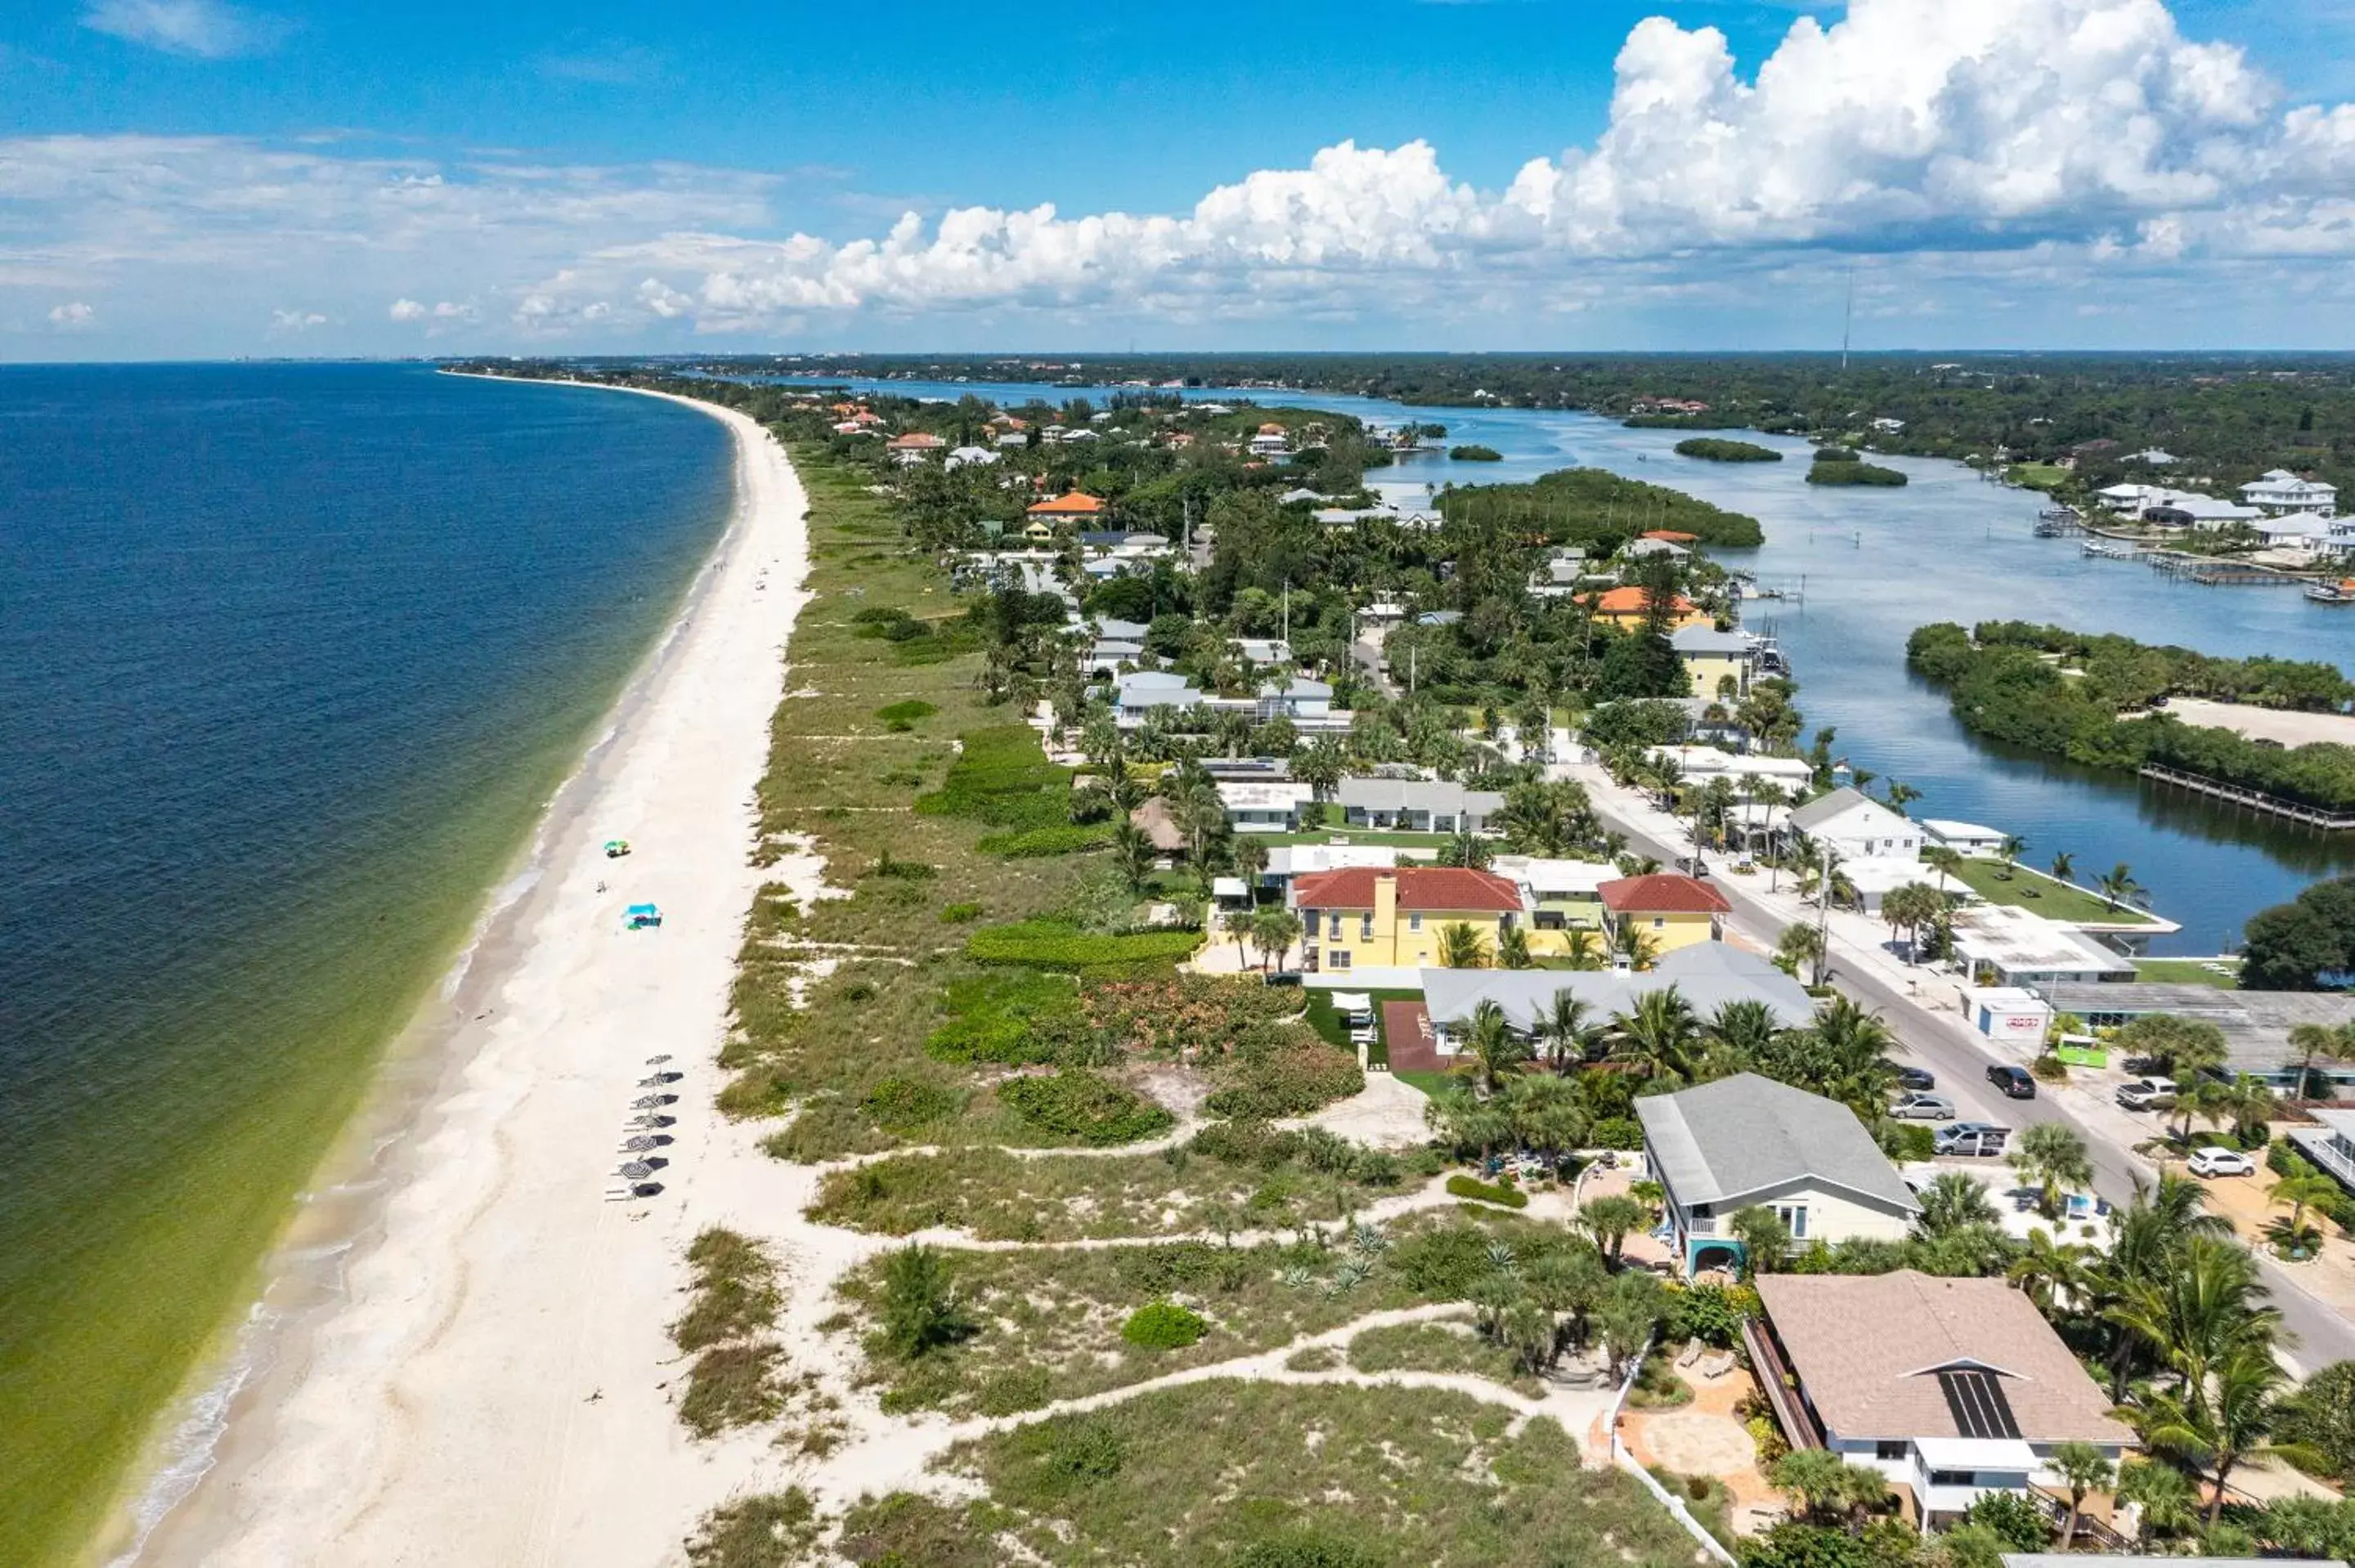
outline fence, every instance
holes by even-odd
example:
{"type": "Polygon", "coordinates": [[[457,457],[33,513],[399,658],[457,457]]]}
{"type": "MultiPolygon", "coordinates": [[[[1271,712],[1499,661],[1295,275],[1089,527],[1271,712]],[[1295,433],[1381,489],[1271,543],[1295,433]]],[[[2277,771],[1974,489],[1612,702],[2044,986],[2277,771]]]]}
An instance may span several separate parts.
{"type": "Polygon", "coordinates": [[[1607,1417],[1612,1458],[1619,1467],[1635,1477],[1713,1559],[1729,1568],[1738,1568],[1738,1561],[1727,1546],[1693,1518],[1684,1500],[1671,1494],[1625,1447],[1619,1437],[1618,1426],[1625,1404],[1657,1340],[1657,1329],[1632,1361],[1630,1372],[1614,1397],[1607,1417]]]}

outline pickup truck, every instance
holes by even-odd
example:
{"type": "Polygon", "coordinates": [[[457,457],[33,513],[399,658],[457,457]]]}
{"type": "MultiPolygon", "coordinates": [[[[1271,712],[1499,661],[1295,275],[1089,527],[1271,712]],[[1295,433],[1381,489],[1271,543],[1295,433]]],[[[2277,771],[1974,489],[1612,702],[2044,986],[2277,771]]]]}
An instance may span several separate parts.
{"type": "Polygon", "coordinates": [[[2171,1079],[2161,1076],[2150,1076],[2128,1082],[2116,1091],[2115,1097],[2119,1106],[2131,1111],[2169,1110],[2177,1104],[2178,1086],[2171,1079]]]}

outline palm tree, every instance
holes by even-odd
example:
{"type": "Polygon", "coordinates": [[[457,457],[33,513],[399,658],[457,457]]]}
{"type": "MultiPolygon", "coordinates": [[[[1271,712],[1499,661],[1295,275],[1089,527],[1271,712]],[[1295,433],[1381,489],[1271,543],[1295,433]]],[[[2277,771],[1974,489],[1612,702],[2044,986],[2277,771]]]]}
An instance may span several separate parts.
{"type": "Polygon", "coordinates": [[[2058,852],[2053,855],[2050,866],[2050,874],[2054,880],[2065,883],[2069,881],[2073,874],[2073,855],[2066,852],[2058,852]]]}
{"type": "Polygon", "coordinates": [[[2270,1440],[2286,1413],[2284,1389],[2289,1380],[2267,1345],[2238,1343],[2212,1366],[2212,1383],[2187,1387],[2183,1393],[2153,1393],[2131,1415],[2146,1443],[2207,1467],[2215,1485],[2205,1517],[2211,1527],[2221,1516],[2231,1472],[2243,1462],[2259,1461],[2275,1450],[2270,1440]]]}
{"type": "Polygon", "coordinates": [[[1772,1045],[1782,1027],[1766,1002],[1753,999],[1740,999],[1721,1004],[1706,1023],[1713,1076],[1722,1076],[1751,1069],[1772,1045]]]}
{"type": "Polygon", "coordinates": [[[1550,1006],[1538,1022],[1536,1035],[1546,1046],[1549,1062],[1555,1072],[1565,1074],[1583,1060],[1603,1031],[1590,1020],[1590,1004],[1575,992],[1564,988],[1554,992],[1550,1006]]]}
{"type": "Polygon", "coordinates": [[[1618,1267],[1626,1236],[1643,1226],[1650,1217],[1645,1206],[1632,1197],[1623,1194],[1611,1194],[1590,1199],[1579,1211],[1579,1223],[1602,1251],[1609,1266],[1618,1267]]]}
{"type": "Polygon", "coordinates": [[[2188,1238],[2162,1277],[2132,1285],[2108,1316],[2150,1348],[2177,1378],[2190,1414],[2205,1415],[2211,1373],[2239,1351],[2256,1349],[2269,1360],[2280,1337],[2280,1310],[2262,1304],[2269,1295],[2259,1282],[2255,1259],[2236,1243],[2204,1234],[2188,1238]]]}
{"type": "Polygon", "coordinates": [[[1558,1169],[1563,1155],[1578,1147],[1587,1133],[1588,1118],[1574,1086],[1565,1079],[1550,1074],[1519,1074],[1506,1080],[1500,1100],[1518,1142],[1540,1154],[1550,1169],[1558,1169]]]}
{"type": "Polygon", "coordinates": [[[1623,922],[1614,933],[1614,948],[1616,956],[1625,959],[1629,969],[1639,971],[1649,969],[1658,958],[1658,942],[1650,932],[1636,926],[1631,921],[1623,922]]]}
{"type": "Polygon", "coordinates": [[[1509,969],[1528,969],[1535,967],[1535,959],[1531,954],[1526,931],[1518,926],[1506,928],[1500,933],[1497,949],[1498,967],[1509,969]]]}
{"type": "Polygon", "coordinates": [[[1639,995],[1633,1012],[1614,1012],[1613,1022],[1616,1041],[1612,1053],[1616,1059],[1637,1064],[1647,1075],[1675,1084],[1688,1080],[1700,1033],[1700,1023],[1677,987],[1671,985],[1639,995]]]}
{"type": "Polygon", "coordinates": [[[2057,1242],[2041,1227],[2031,1228],[2026,1245],[2006,1271],[2006,1277],[2045,1312],[2051,1314],[2061,1302],[2077,1300],[2084,1295],[2088,1286],[2091,1249],[2057,1242]]]}
{"type": "Polygon", "coordinates": [[[2102,896],[2107,908],[2114,912],[2123,904],[2139,895],[2147,894],[2147,889],[2134,879],[2128,863],[2120,862],[2115,864],[2112,871],[2096,878],[2095,889],[2102,896]]]}
{"type": "Polygon", "coordinates": [[[1728,1219],[1728,1233],[1743,1245],[1747,1270],[1753,1274],[1772,1271],[1789,1251],[1793,1239],[1788,1226],[1771,1206],[1752,1205],[1738,1210],[1728,1219]]]}
{"type": "Polygon", "coordinates": [[[2296,1098],[2309,1097],[2313,1063],[2318,1059],[2326,1062],[2341,1060],[2355,1039],[2355,1029],[2333,1028],[2309,1022],[2294,1025],[2288,1032],[2288,1044],[2298,1054],[2299,1075],[2296,1083],[2296,1098]]]}
{"type": "Polygon", "coordinates": [[[2126,1461],[2120,1467],[2115,1496],[2119,1503],[2137,1506],[2145,1532],[2155,1537],[2175,1536],[2190,1530],[2198,1518],[2197,1497],[2189,1481],[2173,1467],[2156,1460],[2126,1461]]]}
{"type": "Polygon", "coordinates": [[[1884,798],[1889,808],[1902,816],[1910,803],[1922,798],[1921,791],[1892,779],[1885,786],[1884,798]]]}
{"type": "Polygon", "coordinates": [[[2288,1228],[2293,1234],[2301,1232],[2306,1210],[2311,1205],[2327,1203],[2335,1197],[2339,1188],[2334,1179],[2310,1168],[2284,1176],[2270,1186],[2268,1196],[2273,1203],[2288,1203],[2292,1209],[2288,1228]]]}
{"type": "Polygon", "coordinates": [[[2069,1492],[2069,1508],[2059,1549],[2063,1552],[2071,1552],[2086,1495],[2111,1487],[2115,1483],[2115,1467],[2105,1454],[2090,1444],[2072,1441],[2054,1446],[2046,1464],[2069,1492]]]}
{"type": "Polygon", "coordinates": [[[1150,878],[1156,855],[1149,835],[1133,821],[1124,817],[1115,827],[1113,842],[1114,859],[1124,883],[1132,893],[1142,893],[1150,878]]]}
{"type": "Polygon", "coordinates": [[[2002,840],[1998,852],[2003,869],[1998,874],[2005,880],[2010,880],[2015,874],[2018,863],[2028,848],[2027,840],[2016,835],[2008,835],[2002,840]]]}
{"type": "Polygon", "coordinates": [[[1821,967],[1825,948],[1821,931],[1815,925],[1796,924],[1785,928],[1777,943],[1776,958],[1794,972],[1803,964],[1808,967],[1810,973],[1809,985],[1818,986],[1822,984],[1821,967]]]}
{"type": "Polygon", "coordinates": [[[1532,1053],[1526,1038],[1512,1029],[1500,1005],[1486,998],[1476,1005],[1465,1037],[1465,1053],[1470,1060],[1457,1069],[1470,1071],[1487,1093],[1496,1094],[1505,1075],[1530,1059],[1532,1053]]]}
{"type": "Polygon", "coordinates": [[[1441,927],[1439,956],[1441,966],[1453,969],[1477,969],[1487,967],[1488,953],[1487,944],[1480,931],[1467,922],[1451,922],[1441,927]]]}
{"type": "Polygon", "coordinates": [[[1497,1147],[1513,1137],[1509,1117],[1501,1104],[1481,1098],[1467,1086],[1457,1084],[1444,1087],[1429,1098],[1424,1107],[1424,1123],[1452,1151],[1476,1148],[1484,1163],[1497,1147]]]}
{"type": "Polygon", "coordinates": [[[1998,1224],[2000,1219],[1982,1183],[1968,1172],[1956,1171],[1939,1173],[1920,1190],[1918,1195],[1921,1210],[1915,1224],[1923,1234],[1935,1238],[1970,1225],[1998,1224]]]}
{"type": "Polygon", "coordinates": [[[2009,1155],[2009,1162],[2024,1180],[2040,1188],[2040,1208],[2048,1219],[2058,1217],[2060,1191],[2091,1184],[2094,1171],[2083,1139],[2067,1127],[2058,1122],[2034,1123],[2023,1129],[2009,1155]]]}
{"type": "Polygon", "coordinates": [[[1949,845],[1938,844],[1925,847],[1919,855],[1922,863],[1934,868],[1939,874],[1935,889],[1943,895],[1946,879],[1951,875],[1958,877],[1964,862],[1963,854],[1949,845]]]}
{"type": "Polygon", "coordinates": [[[1268,967],[1271,959],[1278,962],[1302,937],[1304,928],[1301,917],[1293,911],[1279,905],[1269,905],[1254,909],[1247,918],[1251,941],[1261,952],[1263,969],[1268,967]]]}
{"type": "Polygon", "coordinates": [[[1571,969],[1587,971],[1601,969],[1608,959],[1601,934],[1593,927],[1578,926],[1570,927],[1564,931],[1562,957],[1571,969]]]}
{"type": "Polygon", "coordinates": [[[1328,800],[1340,779],[1347,775],[1348,767],[1346,750],[1337,739],[1327,735],[1295,751],[1292,759],[1293,776],[1310,785],[1315,801],[1323,802],[1328,800]]]}

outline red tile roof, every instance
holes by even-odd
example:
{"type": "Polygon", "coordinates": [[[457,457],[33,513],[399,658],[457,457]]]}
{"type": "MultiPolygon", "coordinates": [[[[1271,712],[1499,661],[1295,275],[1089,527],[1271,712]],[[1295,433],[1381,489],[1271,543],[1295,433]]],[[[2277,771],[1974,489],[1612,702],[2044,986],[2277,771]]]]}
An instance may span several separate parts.
{"type": "Polygon", "coordinates": [[[1487,872],[1460,868],[1403,867],[1393,870],[1360,866],[1304,875],[1295,879],[1296,902],[1301,908],[1373,909],[1377,879],[1391,876],[1397,881],[1397,907],[1402,910],[1518,912],[1523,907],[1517,885],[1508,879],[1487,872]]]}
{"type": "MultiPolygon", "coordinates": [[[[1611,588],[1593,601],[1597,612],[1605,615],[1641,614],[1649,607],[1648,590],[1636,585],[1611,588]]],[[[1682,594],[1673,597],[1672,610],[1679,615],[1692,612],[1697,607],[1682,594]]]]}
{"type": "Polygon", "coordinates": [[[1105,504],[1104,501],[1084,493],[1074,492],[1033,504],[1028,510],[1030,515],[1090,515],[1101,512],[1105,504]]]}
{"type": "Polygon", "coordinates": [[[1614,913],[1730,913],[1731,904],[1717,889],[1696,878],[1678,874],[1655,874],[1603,883],[1597,892],[1606,907],[1614,913]]]}
{"type": "Polygon", "coordinates": [[[1678,544],[1689,544],[1698,542],[1698,536],[1691,533],[1671,530],[1658,529],[1646,531],[1639,535],[1641,538],[1678,544]]]}

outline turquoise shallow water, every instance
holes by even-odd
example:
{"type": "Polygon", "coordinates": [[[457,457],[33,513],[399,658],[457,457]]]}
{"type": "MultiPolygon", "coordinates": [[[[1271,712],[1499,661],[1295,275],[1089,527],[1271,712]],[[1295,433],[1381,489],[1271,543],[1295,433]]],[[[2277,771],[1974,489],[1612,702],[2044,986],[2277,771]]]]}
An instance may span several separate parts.
{"type": "Polygon", "coordinates": [[[239,1298],[292,1196],[355,1103],[383,1045],[447,965],[475,911],[723,527],[732,494],[728,432],[690,408],[613,393],[449,378],[421,366],[281,366],[0,368],[0,1563],[59,1559],[89,1523],[154,1413],[239,1298]]]}

